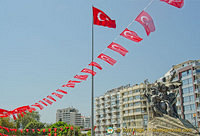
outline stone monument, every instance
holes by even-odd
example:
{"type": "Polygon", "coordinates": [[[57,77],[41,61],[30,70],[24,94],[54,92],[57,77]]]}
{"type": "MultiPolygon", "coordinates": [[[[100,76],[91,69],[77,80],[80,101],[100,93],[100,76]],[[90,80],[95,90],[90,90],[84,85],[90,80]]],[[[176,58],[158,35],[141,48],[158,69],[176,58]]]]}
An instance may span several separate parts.
{"type": "Polygon", "coordinates": [[[179,81],[171,81],[174,79],[176,72],[171,72],[171,74],[168,79],[164,78],[160,81],[156,81],[156,82],[152,84],[148,84],[147,82],[144,83],[148,86],[147,87],[144,94],[148,101],[149,108],[150,106],[151,116],[151,118],[149,113],[149,119],[147,129],[144,133],[143,135],[148,136],[199,136],[199,132],[198,131],[189,121],[179,118],[177,111],[176,104],[177,99],[176,98],[178,93],[179,92],[175,90],[181,86],[181,82],[179,81]]]}

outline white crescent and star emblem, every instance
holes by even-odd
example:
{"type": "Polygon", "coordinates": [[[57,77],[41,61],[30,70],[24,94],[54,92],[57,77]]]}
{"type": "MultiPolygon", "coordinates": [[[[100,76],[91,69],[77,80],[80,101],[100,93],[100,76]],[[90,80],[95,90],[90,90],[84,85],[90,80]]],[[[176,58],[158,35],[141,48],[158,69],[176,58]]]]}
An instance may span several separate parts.
{"type": "Polygon", "coordinates": [[[124,33],[125,36],[130,36],[131,38],[133,38],[132,34],[133,35],[133,33],[129,31],[126,31],[124,33]],[[129,34],[127,35],[127,34],[129,34]],[[131,36],[130,35],[131,35],[131,36]]]}
{"type": "Polygon", "coordinates": [[[116,44],[112,44],[112,48],[118,49],[118,46],[116,44]]]}
{"type": "Polygon", "coordinates": [[[148,25],[149,19],[147,16],[143,16],[142,15],[141,20],[143,23],[148,25]],[[146,19],[148,21],[143,20],[146,19]]]}
{"type": "Polygon", "coordinates": [[[98,20],[100,21],[104,21],[108,20],[109,22],[109,19],[107,17],[106,20],[104,20],[100,17],[102,13],[100,11],[97,15],[98,20]]]}

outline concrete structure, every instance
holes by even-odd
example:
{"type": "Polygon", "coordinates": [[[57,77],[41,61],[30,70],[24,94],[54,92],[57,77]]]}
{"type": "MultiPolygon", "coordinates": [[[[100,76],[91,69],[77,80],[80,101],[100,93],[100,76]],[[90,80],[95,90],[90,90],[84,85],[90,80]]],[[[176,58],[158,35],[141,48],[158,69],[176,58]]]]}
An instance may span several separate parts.
{"type": "MultiPolygon", "coordinates": [[[[144,91],[146,88],[144,84],[136,85],[138,84],[136,84],[120,91],[120,116],[121,114],[120,119],[121,128],[120,126],[121,134],[122,135],[128,135],[133,133],[131,131],[135,129],[145,129],[147,126],[148,117],[147,114],[147,101],[145,97],[144,96],[144,91]],[[124,132],[123,130],[128,130],[128,132],[126,131],[124,132]]],[[[140,133],[136,134],[139,135],[140,135],[140,133]]]]}
{"type": "Polygon", "coordinates": [[[56,122],[60,121],[67,122],[65,123],[73,125],[77,126],[81,126],[81,113],[77,113],[80,112],[76,109],[72,107],[68,107],[70,108],[60,109],[58,109],[56,115],[56,122]]]}
{"type": "Polygon", "coordinates": [[[91,118],[89,117],[81,116],[81,125],[84,129],[88,129],[91,128],[91,118]]]}
{"type": "MultiPolygon", "coordinates": [[[[178,113],[180,117],[189,121],[195,126],[198,127],[200,127],[200,60],[189,60],[177,65],[172,66],[172,69],[170,70],[174,70],[178,73],[177,74],[174,80],[180,79],[182,82],[182,86],[178,89],[179,93],[177,99],[177,104],[176,104],[178,108],[178,113]]],[[[166,78],[169,74],[169,72],[165,74],[165,76],[166,78]]]]}
{"type": "MultiPolygon", "coordinates": [[[[106,131],[108,127],[112,127],[115,130],[117,130],[117,128],[120,128],[120,91],[124,89],[129,87],[131,85],[126,85],[128,86],[122,86],[118,88],[116,88],[106,92],[105,94],[99,97],[95,98],[96,112],[96,128],[95,132],[96,136],[102,136],[106,134],[106,131]]],[[[115,132],[113,135],[117,136],[121,134],[115,132]]]]}
{"type": "Polygon", "coordinates": [[[126,86],[122,86],[118,88],[108,91],[102,96],[96,98],[96,125],[97,127],[95,132],[97,136],[101,136],[106,134],[106,130],[108,127],[112,127],[115,131],[113,135],[117,136],[120,135],[126,135],[133,132],[126,132],[126,130],[141,129],[143,129],[147,127],[147,103],[145,98],[144,97],[144,93],[145,85],[143,84],[139,84],[141,85],[136,85],[132,86],[128,85],[126,86]]]}

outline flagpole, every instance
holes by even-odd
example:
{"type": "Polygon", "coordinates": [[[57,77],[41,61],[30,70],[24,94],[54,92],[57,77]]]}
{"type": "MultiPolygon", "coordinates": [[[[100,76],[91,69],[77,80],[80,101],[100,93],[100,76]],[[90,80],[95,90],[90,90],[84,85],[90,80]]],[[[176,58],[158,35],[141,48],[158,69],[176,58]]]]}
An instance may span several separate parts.
{"type": "MultiPolygon", "coordinates": [[[[91,90],[92,88],[91,93],[91,98],[92,96],[91,101],[91,112],[92,120],[91,118],[92,122],[91,120],[92,127],[91,125],[91,136],[94,136],[94,77],[92,74],[92,84],[91,88],[92,86],[91,90]]],[[[93,19],[93,15],[92,18],[92,63],[94,59],[94,32],[93,23],[94,25],[93,19]]],[[[94,71],[94,67],[92,64],[92,71],[94,71]]],[[[92,7],[93,9],[93,6],[92,7]]]]}

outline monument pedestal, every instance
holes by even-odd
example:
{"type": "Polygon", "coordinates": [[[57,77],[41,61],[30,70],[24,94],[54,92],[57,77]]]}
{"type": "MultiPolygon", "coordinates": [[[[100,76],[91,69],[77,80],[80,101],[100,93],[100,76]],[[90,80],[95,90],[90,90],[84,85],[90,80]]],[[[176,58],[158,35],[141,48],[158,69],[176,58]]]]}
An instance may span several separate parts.
{"type": "Polygon", "coordinates": [[[167,115],[162,116],[164,117],[155,117],[151,120],[149,121],[147,129],[144,133],[145,136],[199,136],[199,132],[198,131],[189,121],[181,119],[171,117],[167,115]]]}

